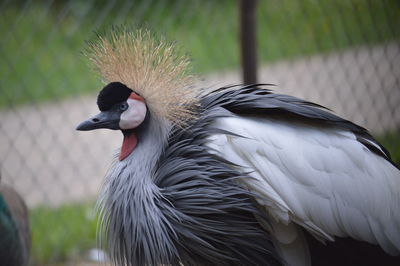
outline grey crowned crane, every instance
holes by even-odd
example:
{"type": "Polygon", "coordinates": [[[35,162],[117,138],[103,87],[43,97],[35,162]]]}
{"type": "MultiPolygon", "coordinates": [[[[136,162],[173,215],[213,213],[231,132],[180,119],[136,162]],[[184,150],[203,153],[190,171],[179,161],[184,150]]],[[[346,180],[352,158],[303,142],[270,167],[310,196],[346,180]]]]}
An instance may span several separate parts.
{"type": "Polygon", "coordinates": [[[392,162],[388,153],[364,128],[331,113],[319,105],[286,95],[274,94],[263,85],[225,87],[208,93],[191,86],[191,77],[187,73],[188,59],[175,53],[173,45],[161,40],[154,40],[147,31],[129,32],[120,30],[89,44],[86,54],[107,85],[99,92],[97,103],[101,112],[77,126],[78,131],[105,128],[122,131],[123,137],[122,147],[106,177],[99,201],[102,228],[113,263],[120,265],[373,265],[399,265],[400,243],[400,172],[392,162]]]}

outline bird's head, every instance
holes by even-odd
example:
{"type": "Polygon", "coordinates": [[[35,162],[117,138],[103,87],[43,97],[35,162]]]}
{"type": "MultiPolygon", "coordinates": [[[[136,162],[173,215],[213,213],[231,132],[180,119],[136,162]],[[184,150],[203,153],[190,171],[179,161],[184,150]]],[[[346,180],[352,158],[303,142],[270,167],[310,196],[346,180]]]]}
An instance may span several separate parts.
{"type": "Polygon", "coordinates": [[[77,130],[85,131],[103,128],[106,128],[114,130],[131,130],[139,126],[144,120],[146,116],[147,110],[144,98],[134,92],[125,85],[119,82],[111,82],[102,89],[99,94],[97,99],[97,103],[100,113],[85,121],[78,125],[77,130]]]}
{"type": "Polygon", "coordinates": [[[104,128],[123,131],[124,139],[119,159],[123,160],[132,152],[140,141],[136,133],[139,128],[143,128],[144,124],[149,123],[148,118],[158,121],[163,121],[180,126],[193,117],[193,108],[197,106],[197,96],[200,92],[192,87],[193,76],[187,74],[187,68],[189,64],[188,58],[177,53],[174,45],[154,37],[147,31],[130,32],[125,30],[115,30],[106,36],[98,36],[97,40],[89,43],[85,54],[93,64],[94,68],[108,84],[100,92],[97,99],[97,103],[100,113],[94,116],[78,125],[77,130],[83,131],[104,128]]]}
{"type": "Polygon", "coordinates": [[[119,159],[123,160],[133,151],[137,144],[137,137],[134,130],[139,127],[144,122],[148,113],[144,98],[139,95],[125,85],[119,82],[111,82],[102,89],[99,94],[97,99],[97,103],[100,113],[84,121],[77,126],[77,130],[85,131],[103,128],[122,131],[124,135],[124,140],[119,159]]]}

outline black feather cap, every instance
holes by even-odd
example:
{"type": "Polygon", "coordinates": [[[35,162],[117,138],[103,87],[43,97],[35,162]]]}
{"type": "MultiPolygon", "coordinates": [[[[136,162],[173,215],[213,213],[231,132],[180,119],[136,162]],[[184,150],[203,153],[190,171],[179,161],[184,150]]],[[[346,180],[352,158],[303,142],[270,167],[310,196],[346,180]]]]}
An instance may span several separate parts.
{"type": "Polygon", "coordinates": [[[102,89],[99,93],[97,100],[97,104],[100,111],[104,111],[108,110],[117,103],[119,103],[127,100],[130,95],[133,91],[133,90],[129,88],[125,85],[119,82],[111,82],[102,89]]]}

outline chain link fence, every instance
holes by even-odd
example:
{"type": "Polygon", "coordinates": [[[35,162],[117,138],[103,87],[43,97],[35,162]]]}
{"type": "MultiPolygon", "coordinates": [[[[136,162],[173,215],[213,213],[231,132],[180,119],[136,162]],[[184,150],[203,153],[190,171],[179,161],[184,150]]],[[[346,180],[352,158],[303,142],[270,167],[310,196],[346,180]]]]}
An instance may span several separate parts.
{"type": "MultiPolygon", "coordinates": [[[[2,181],[11,185],[22,195],[30,209],[33,240],[32,263],[39,265],[73,260],[72,266],[85,259],[86,251],[94,246],[96,217],[92,210],[92,206],[115,149],[120,145],[122,136],[106,130],[81,134],[75,131],[76,125],[89,115],[96,113],[95,96],[102,85],[90,70],[80,53],[84,47],[84,41],[94,37],[94,31],[108,30],[111,25],[130,24],[132,28],[144,26],[177,42],[183,52],[188,53],[193,59],[193,72],[199,74],[198,86],[215,87],[241,82],[239,38],[239,13],[237,1],[187,0],[164,1],[160,0],[125,0],[54,1],[50,0],[12,1],[2,0],[0,4],[0,162],[2,181]]],[[[368,128],[392,151],[395,161],[400,159],[400,2],[396,0],[353,0],[345,1],[285,0],[281,1],[265,0],[257,3],[256,21],[259,70],[258,82],[278,84],[273,90],[308,99],[329,107],[338,114],[368,128]]]]}

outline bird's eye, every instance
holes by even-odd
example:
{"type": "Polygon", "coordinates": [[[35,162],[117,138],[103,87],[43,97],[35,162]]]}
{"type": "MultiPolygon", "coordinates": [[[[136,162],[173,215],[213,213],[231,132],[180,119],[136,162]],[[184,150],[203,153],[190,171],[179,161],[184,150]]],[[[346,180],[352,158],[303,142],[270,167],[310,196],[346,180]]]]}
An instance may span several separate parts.
{"type": "Polygon", "coordinates": [[[128,104],[126,103],[122,103],[119,105],[119,109],[122,111],[126,111],[124,110],[128,109],[128,104]]]}

